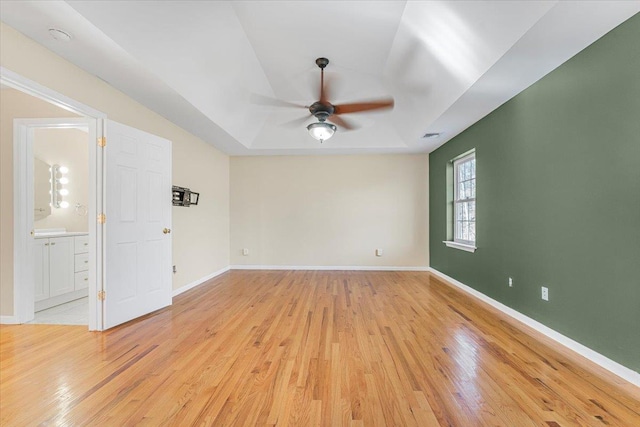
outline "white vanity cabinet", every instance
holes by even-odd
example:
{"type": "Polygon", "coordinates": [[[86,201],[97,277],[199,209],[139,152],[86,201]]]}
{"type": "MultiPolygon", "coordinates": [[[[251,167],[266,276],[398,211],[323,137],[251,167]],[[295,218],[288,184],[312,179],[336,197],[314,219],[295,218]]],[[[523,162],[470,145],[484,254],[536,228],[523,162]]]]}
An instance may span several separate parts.
{"type": "Polygon", "coordinates": [[[73,269],[73,258],[74,254],[73,237],[57,237],[53,238],[40,238],[35,240],[34,260],[35,297],[36,302],[63,294],[74,290],[73,269]]]}
{"type": "Polygon", "coordinates": [[[35,293],[35,301],[37,302],[49,298],[49,239],[35,239],[34,246],[34,271],[35,293]]]}
{"type": "Polygon", "coordinates": [[[87,295],[88,281],[88,235],[75,236],[48,237],[36,237],[34,243],[34,271],[35,293],[35,310],[38,311],[76,299],[87,295]]]}
{"type": "Polygon", "coordinates": [[[74,290],[73,272],[72,268],[73,250],[73,239],[68,237],[58,237],[54,238],[49,238],[49,298],[71,292],[74,290]]]}
{"type": "Polygon", "coordinates": [[[89,256],[88,249],[89,241],[88,236],[76,236],[74,239],[74,289],[77,290],[88,288],[88,270],[89,256]]]}

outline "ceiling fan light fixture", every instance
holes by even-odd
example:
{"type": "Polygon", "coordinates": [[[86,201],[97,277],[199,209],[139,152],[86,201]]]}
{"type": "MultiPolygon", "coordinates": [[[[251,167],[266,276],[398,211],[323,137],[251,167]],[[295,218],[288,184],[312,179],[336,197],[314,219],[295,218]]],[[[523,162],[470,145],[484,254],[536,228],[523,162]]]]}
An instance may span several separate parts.
{"type": "Polygon", "coordinates": [[[307,127],[309,133],[313,138],[322,142],[332,137],[337,129],[335,125],[322,121],[318,122],[309,124],[307,127]]]}

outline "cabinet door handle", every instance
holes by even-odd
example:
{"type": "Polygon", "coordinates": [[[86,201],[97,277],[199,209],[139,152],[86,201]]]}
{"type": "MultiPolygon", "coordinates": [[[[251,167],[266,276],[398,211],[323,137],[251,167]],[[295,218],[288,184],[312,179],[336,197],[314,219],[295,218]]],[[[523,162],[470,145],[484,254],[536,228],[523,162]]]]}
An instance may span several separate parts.
{"type": "Polygon", "coordinates": [[[49,244],[52,246],[56,244],[57,243],[53,242],[49,244]]]}
{"type": "Polygon", "coordinates": [[[84,261],[85,264],[89,263],[88,262],[88,260],[84,261]]]}
{"type": "Polygon", "coordinates": [[[171,233],[171,229],[165,228],[164,227],[163,232],[164,234],[168,234],[171,233]]]}
{"type": "Polygon", "coordinates": [[[44,246],[49,246],[49,243],[45,243],[44,246]]]}
{"type": "Polygon", "coordinates": [[[84,243],[84,246],[88,246],[88,243],[84,243]]]}
{"type": "Polygon", "coordinates": [[[87,281],[88,281],[88,278],[85,278],[82,280],[87,281]]]}

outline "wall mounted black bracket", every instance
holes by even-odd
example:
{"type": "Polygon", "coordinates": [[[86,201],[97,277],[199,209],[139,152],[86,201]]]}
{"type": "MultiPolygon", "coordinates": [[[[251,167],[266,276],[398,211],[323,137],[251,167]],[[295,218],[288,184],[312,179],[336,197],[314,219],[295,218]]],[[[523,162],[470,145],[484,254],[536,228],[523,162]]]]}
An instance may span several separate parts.
{"type": "Polygon", "coordinates": [[[192,205],[198,205],[199,197],[199,193],[193,192],[188,188],[176,186],[172,186],[172,200],[173,206],[179,206],[188,207],[192,205]]]}

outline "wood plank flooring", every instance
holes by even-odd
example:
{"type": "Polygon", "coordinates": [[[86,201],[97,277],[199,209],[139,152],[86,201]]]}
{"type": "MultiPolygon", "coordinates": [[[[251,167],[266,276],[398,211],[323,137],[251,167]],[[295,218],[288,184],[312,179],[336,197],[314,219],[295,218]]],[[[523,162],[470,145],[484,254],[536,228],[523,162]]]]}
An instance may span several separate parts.
{"type": "Polygon", "coordinates": [[[232,271],[175,298],[173,306],[103,333],[90,333],[80,326],[22,325],[0,327],[0,425],[5,426],[58,425],[127,426],[137,425],[344,426],[640,426],[640,390],[425,272],[232,271]]]}

